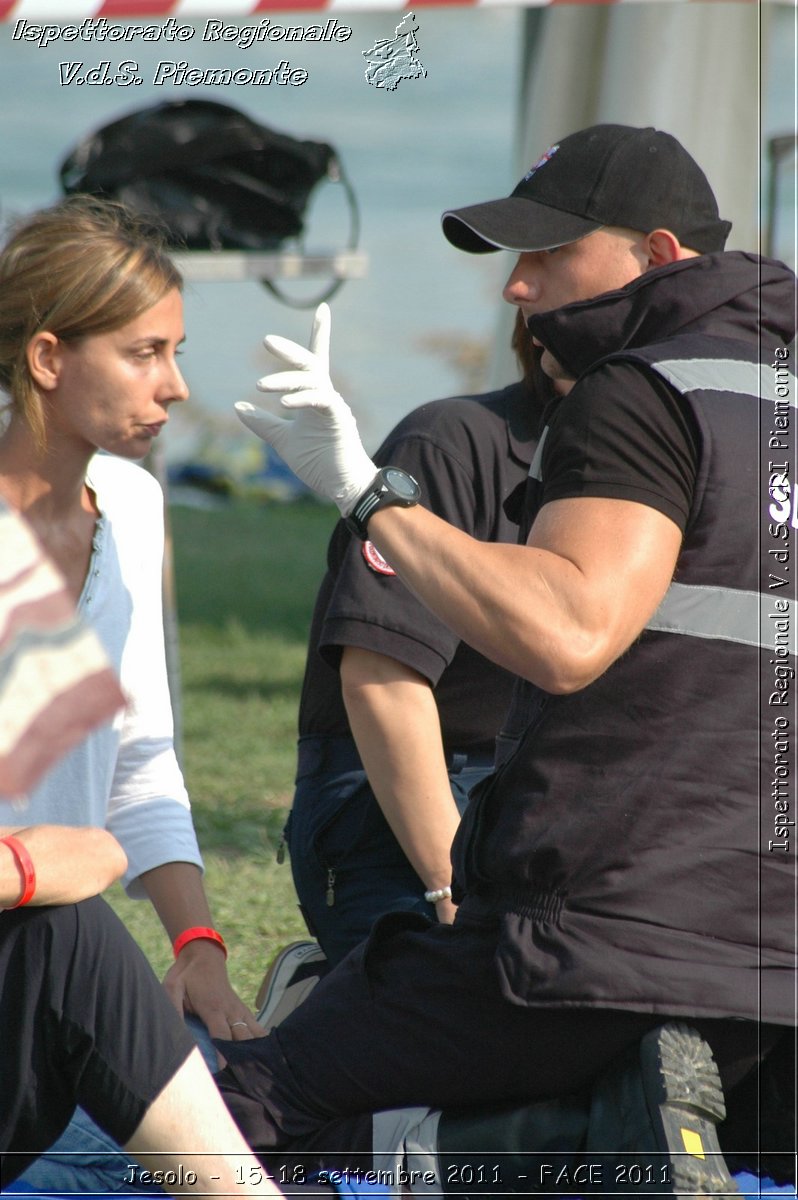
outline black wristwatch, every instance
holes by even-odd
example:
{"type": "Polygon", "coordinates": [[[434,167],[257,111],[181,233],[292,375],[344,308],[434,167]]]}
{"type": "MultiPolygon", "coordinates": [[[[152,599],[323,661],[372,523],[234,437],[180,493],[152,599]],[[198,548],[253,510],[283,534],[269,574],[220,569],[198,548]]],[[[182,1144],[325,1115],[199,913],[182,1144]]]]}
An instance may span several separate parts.
{"type": "Polygon", "coordinates": [[[421,490],[416,480],[408,473],[397,467],[388,466],[379,470],[368,489],[359,498],[352,511],[346,518],[346,523],[350,529],[362,542],[367,540],[367,524],[372,515],[380,509],[389,506],[411,507],[418,503],[421,495],[421,490]]]}

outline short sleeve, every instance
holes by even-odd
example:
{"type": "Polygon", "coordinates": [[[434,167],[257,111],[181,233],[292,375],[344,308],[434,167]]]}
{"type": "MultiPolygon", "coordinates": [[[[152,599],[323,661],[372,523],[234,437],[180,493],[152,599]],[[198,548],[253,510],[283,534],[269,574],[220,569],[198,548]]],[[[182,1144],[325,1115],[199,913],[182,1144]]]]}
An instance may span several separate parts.
{"type": "Polygon", "coordinates": [[[557,499],[584,497],[606,497],[633,500],[658,510],[675,522],[683,532],[688,523],[700,457],[701,438],[698,423],[687,400],[651,370],[634,362],[608,362],[582,378],[558,405],[551,420],[542,455],[542,505],[557,499]]]}
{"type": "MultiPolygon", "coordinates": [[[[517,388],[499,395],[500,404],[489,405],[476,398],[459,397],[425,404],[399,423],[375,456],[377,463],[400,466],[418,479],[422,489],[422,504],[448,523],[481,540],[516,540],[517,531],[503,511],[506,496],[525,476],[528,466],[513,452],[508,424],[513,402],[521,402],[517,388]]],[[[380,570],[362,544],[339,525],[333,535],[328,560],[332,581],[326,612],[319,630],[318,648],[328,665],[338,668],[342,646],[353,646],[377,652],[410,666],[435,686],[457,651],[459,640],[444,622],[435,617],[393,573],[380,570]]]]}
{"type": "MultiPolygon", "coordinates": [[[[435,617],[395,575],[378,570],[358,539],[341,531],[340,564],[322,628],[319,649],[329,664],[337,666],[342,646],[347,645],[370,649],[405,663],[435,684],[455,653],[459,640],[446,625],[435,617]]],[[[453,524],[472,533],[476,506],[473,480],[456,455],[449,454],[432,440],[418,437],[397,442],[381,457],[417,476],[423,483],[422,504],[453,524]]]]}

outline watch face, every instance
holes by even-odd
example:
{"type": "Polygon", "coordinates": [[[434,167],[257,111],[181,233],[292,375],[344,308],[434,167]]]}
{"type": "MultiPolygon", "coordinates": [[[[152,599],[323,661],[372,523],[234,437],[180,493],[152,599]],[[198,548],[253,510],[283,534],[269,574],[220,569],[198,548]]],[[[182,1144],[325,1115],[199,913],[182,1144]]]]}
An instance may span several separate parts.
{"type": "Polygon", "coordinates": [[[394,468],[389,468],[384,471],[385,480],[394,491],[401,496],[411,499],[417,496],[417,486],[413,480],[404,471],[394,468]]]}

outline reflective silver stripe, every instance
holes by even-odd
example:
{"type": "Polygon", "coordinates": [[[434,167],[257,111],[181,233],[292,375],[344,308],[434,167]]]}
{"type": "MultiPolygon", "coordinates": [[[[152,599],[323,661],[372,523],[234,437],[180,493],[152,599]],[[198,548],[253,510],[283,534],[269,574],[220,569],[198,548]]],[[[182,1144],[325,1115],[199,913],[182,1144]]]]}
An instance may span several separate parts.
{"type": "Polygon", "coordinates": [[[440,1178],[437,1153],[438,1147],[438,1129],[441,1117],[441,1110],[429,1109],[428,1114],[406,1138],[406,1152],[407,1170],[410,1177],[406,1186],[413,1196],[440,1196],[444,1191],[444,1180],[440,1178]]]}
{"type": "Polygon", "coordinates": [[[776,590],[768,594],[720,587],[698,586],[672,583],[659,607],[646,628],[653,631],[666,632],[749,645],[773,650],[776,657],[785,651],[794,656],[798,651],[798,604],[776,590]],[[776,608],[776,600],[787,606],[784,612],[776,608]]]}
{"type": "MultiPolygon", "coordinates": [[[[781,402],[793,407],[798,406],[798,380],[786,366],[774,366],[732,359],[696,358],[689,359],[665,360],[651,364],[654,369],[680,390],[725,391],[759,397],[769,402],[781,402]]],[[[547,425],[541,436],[529,469],[529,477],[538,480],[542,478],[541,472],[543,449],[549,429],[547,425]]]]}
{"type": "Polygon", "coordinates": [[[529,469],[529,477],[538,480],[542,480],[542,459],[543,449],[549,430],[548,424],[544,429],[539,440],[532,462],[529,469]]]}
{"type": "Polygon", "coordinates": [[[699,390],[726,391],[757,396],[771,402],[782,402],[795,407],[798,402],[798,381],[785,366],[772,367],[767,365],[730,359],[708,359],[665,360],[651,365],[679,390],[699,390]],[[776,391],[777,385],[781,394],[776,391]]]}
{"type": "Polygon", "coordinates": [[[410,1190],[417,1194],[432,1191],[440,1196],[442,1189],[437,1174],[435,1154],[437,1147],[437,1130],[440,1112],[427,1107],[418,1106],[379,1111],[372,1116],[372,1130],[373,1168],[388,1194],[400,1200],[406,1188],[399,1182],[403,1171],[406,1175],[411,1155],[416,1163],[415,1170],[423,1162],[422,1171],[434,1172],[435,1182],[431,1185],[427,1180],[416,1178],[410,1190]]]}

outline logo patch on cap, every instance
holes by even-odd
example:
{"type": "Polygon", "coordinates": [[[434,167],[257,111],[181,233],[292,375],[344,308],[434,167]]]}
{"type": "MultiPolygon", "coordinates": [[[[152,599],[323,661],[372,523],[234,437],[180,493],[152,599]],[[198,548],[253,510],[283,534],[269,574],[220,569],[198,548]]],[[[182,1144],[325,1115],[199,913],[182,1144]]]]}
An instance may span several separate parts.
{"type": "Polygon", "coordinates": [[[555,144],[549,148],[529,170],[524,177],[524,182],[528,181],[536,172],[552,158],[559,148],[559,144],[555,144]]]}
{"type": "Polygon", "coordinates": [[[376,573],[388,576],[395,576],[396,572],[388,563],[376,548],[372,542],[367,540],[362,545],[362,554],[368,566],[376,573]]]}

